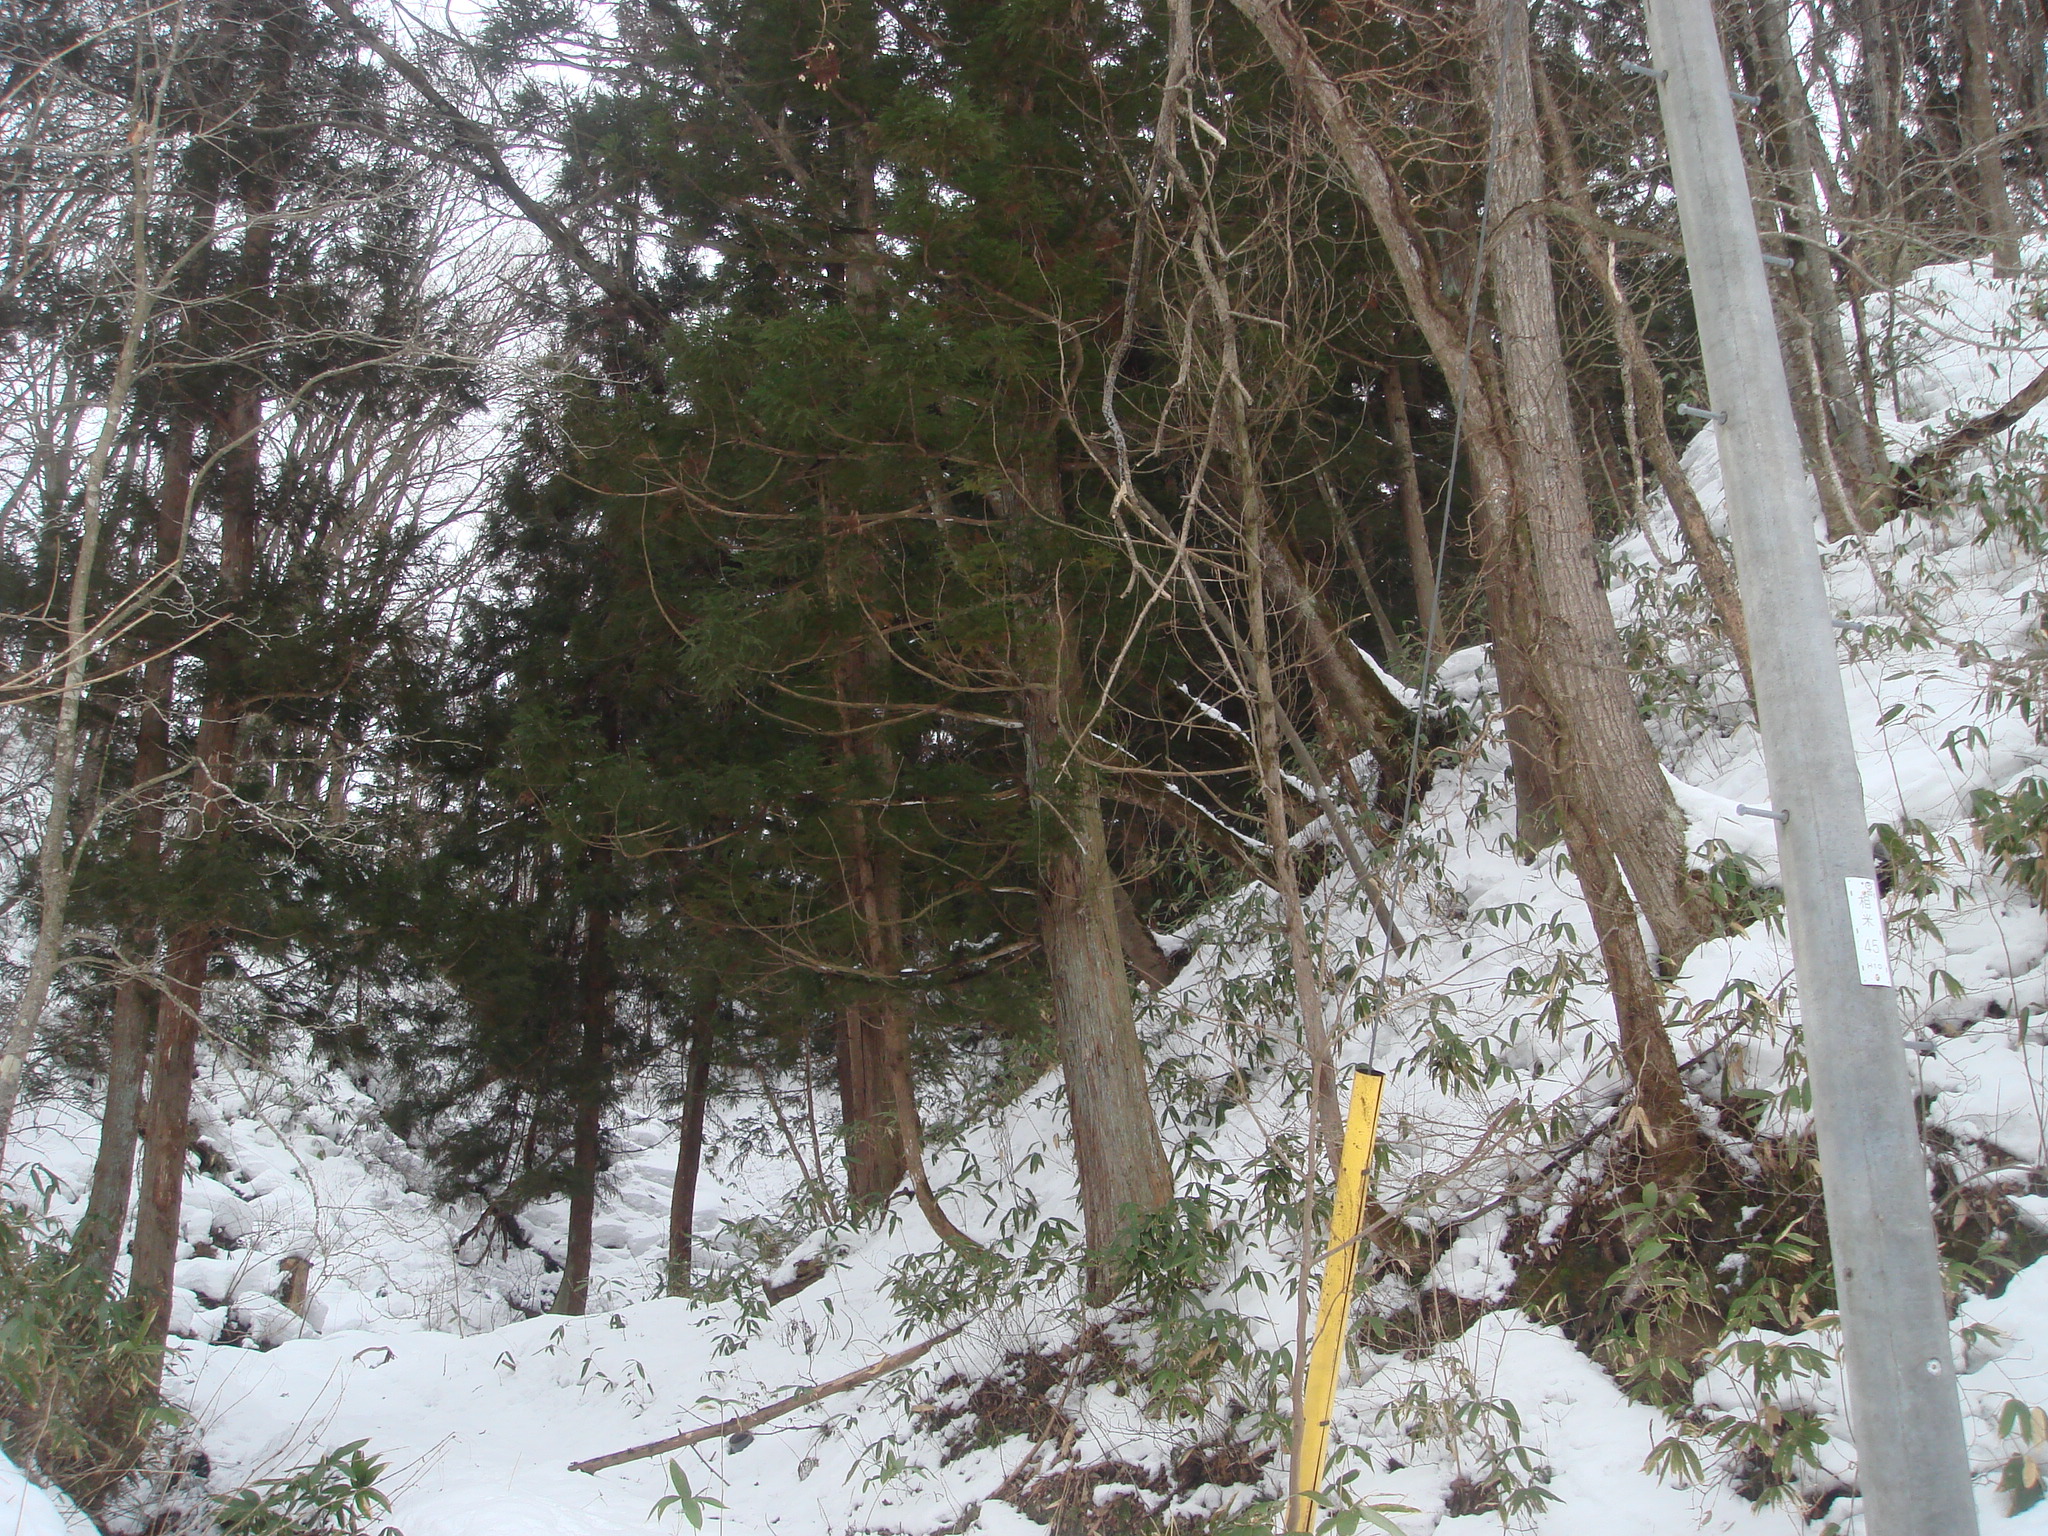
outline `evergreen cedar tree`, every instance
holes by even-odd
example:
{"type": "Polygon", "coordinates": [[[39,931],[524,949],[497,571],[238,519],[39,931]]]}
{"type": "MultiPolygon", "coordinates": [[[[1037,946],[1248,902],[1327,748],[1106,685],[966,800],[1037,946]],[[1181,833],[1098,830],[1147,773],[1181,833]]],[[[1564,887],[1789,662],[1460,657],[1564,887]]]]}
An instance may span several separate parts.
{"type": "MultiPolygon", "coordinates": [[[[1564,838],[1591,904],[1645,1126],[1682,1121],[1659,975],[1714,927],[1639,713],[1590,547],[1624,505],[1632,441],[1672,478],[1656,376],[1692,354],[1676,280],[1644,107],[1582,61],[1629,51],[1612,18],[1531,17],[1519,0],[1411,19],[1238,0],[1194,38],[1185,8],[1057,2],[631,4],[588,91],[522,79],[518,60],[566,19],[507,5],[481,26],[470,61],[508,86],[495,124],[341,0],[213,0],[168,34],[53,9],[8,46],[73,59],[62,89],[151,92],[150,261],[171,275],[143,338],[101,586],[175,567],[175,598],[155,602],[86,702],[79,878],[66,921],[111,981],[62,983],[107,1088],[102,1147],[78,1251],[104,1275],[136,1206],[132,1297],[159,1337],[167,1324],[200,1018],[256,1033],[303,1020],[328,1049],[386,1073],[393,1117],[487,1213],[479,1237],[517,1241],[522,1206],[566,1194],[571,1240],[556,1307],[584,1307],[608,1109],[651,1072],[677,1090],[680,1192],[694,1188],[707,1094],[829,1064],[844,1132],[835,1147],[782,1123],[820,1209],[874,1210],[906,1179],[935,1228],[968,1249],[923,1175],[920,1071],[992,1037],[1064,1068],[1096,1295],[1112,1294],[1174,1195],[1134,1023],[1133,988],[1171,978],[1156,937],[1241,880],[1298,878],[1258,851],[1319,810],[1277,766],[1283,713],[1313,777],[1384,840],[1454,722],[1413,720],[1351,644],[1369,618],[1389,667],[1483,636],[1495,642],[1525,842],[1564,838]],[[352,457],[401,465],[484,403],[451,303],[426,275],[446,253],[427,207],[461,176],[533,217],[554,261],[541,306],[559,368],[525,396],[516,453],[490,490],[461,593],[429,592],[427,535],[335,468],[352,457]],[[561,170],[537,202],[498,146],[518,126],[553,138],[561,170]],[[1257,610],[1278,662],[1256,708],[1232,646],[1257,610]],[[1487,165],[1499,199],[1541,211],[1479,235],[1487,165]],[[1189,390],[1221,369],[1223,329],[1243,396],[1189,390]],[[1177,550],[1159,511],[1196,518],[1196,546],[1177,550]],[[1222,282],[1227,326],[1189,327],[1222,282]]],[[[1854,260],[1824,261],[1816,132],[1779,0],[1750,0],[1732,19],[1738,75],[1759,98],[1753,147],[1797,259],[1780,292],[1788,335],[1809,337],[1801,425],[1836,529],[1887,514],[1895,483],[1869,422],[1870,376],[1830,322],[1843,296],[1910,270],[1941,239],[2016,260],[2012,171],[2040,173],[2038,133],[1990,147],[2045,88],[1985,64],[2002,7],[1855,6],[1862,127],[1846,180],[1854,260]]],[[[5,323],[103,367],[108,313],[47,272],[24,270],[5,323]]],[[[68,581],[63,497],[3,570],[24,669],[50,651],[36,605],[68,581]]],[[[1683,1180],[1700,1148],[1652,1133],[1644,1168],[1683,1180]]],[[[690,1284],[688,1194],[672,1222],[671,1288],[690,1284]]]]}

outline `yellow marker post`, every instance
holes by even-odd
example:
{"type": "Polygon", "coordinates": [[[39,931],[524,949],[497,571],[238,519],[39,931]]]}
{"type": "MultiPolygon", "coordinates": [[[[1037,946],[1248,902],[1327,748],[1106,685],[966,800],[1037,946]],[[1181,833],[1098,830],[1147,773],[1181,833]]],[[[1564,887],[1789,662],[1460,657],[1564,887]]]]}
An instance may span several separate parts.
{"type": "Polygon", "coordinates": [[[1313,1531],[1318,1507],[1311,1495],[1320,1490],[1326,1466],[1335,1388],[1343,1360],[1371,1173],[1384,1077],[1369,1068],[1356,1068],[1354,1075],[1326,1254],[1296,1436],[1294,1464],[1295,1484],[1289,1504],[1288,1532],[1313,1531]]]}

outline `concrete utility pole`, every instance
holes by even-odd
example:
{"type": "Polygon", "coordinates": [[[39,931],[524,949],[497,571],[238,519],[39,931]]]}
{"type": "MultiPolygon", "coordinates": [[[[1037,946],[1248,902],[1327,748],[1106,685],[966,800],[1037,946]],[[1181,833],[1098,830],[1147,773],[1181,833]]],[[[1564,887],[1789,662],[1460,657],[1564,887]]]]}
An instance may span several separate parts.
{"type": "Polygon", "coordinates": [[[1797,435],[1724,63],[1709,0],[1646,0],[1648,25],[1728,501],[1740,590],[1750,627],[1756,705],[1772,792],[1843,1333],[1849,1404],[1866,1529],[1870,1536],[1974,1536],[1977,1526],[1928,1190],[1905,1048],[1884,945],[1863,803],[1797,435]]]}

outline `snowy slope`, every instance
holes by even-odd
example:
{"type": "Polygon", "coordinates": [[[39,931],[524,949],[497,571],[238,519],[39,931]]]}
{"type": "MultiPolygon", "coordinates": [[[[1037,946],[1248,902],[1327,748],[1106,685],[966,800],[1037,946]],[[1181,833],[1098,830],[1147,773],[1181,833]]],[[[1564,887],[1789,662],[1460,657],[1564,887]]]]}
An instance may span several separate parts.
{"type": "MultiPolygon", "coordinates": [[[[219,1489],[279,1472],[356,1438],[387,1462],[394,1524],[409,1536],[578,1535],[680,1528],[649,1509],[670,1488],[667,1457],[586,1476],[567,1464],[744,1411],[938,1332],[934,1287],[967,1284],[906,1199],[882,1228],[817,1232],[804,1252],[831,1259],[825,1279],[771,1309],[746,1271],[735,1222],[782,1213],[803,1177],[790,1160],[729,1143],[700,1196],[700,1227],[731,1283],[704,1301],[646,1300],[656,1291],[674,1137],[655,1119],[630,1127],[599,1218],[595,1316],[521,1318],[547,1294],[541,1251],[559,1251],[561,1212],[528,1212],[529,1251],[468,1239],[479,1212],[437,1205],[421,1160],[383,1128],[370,1097],[308,1060],[243,1064],[216,1050],[202,1096],[209,1167],[189,1179],[175,1393],[194,1415],[219,1489]],[[273,1299],[288,1255],[312,1260],[315,1304],[304,1323],[273,1299]]],[[[1756,1509],[1717,1464],[1686,1488],[1643,1469],[1683,1425],[1625,1398],[1605,1371],[1555,1329],[1502,1306],[1516,1280],[1510,1225],[1553,1235],[1598,1163],[1554,1153],[1611,1117],[1622,1091],[1584,903],[1553,853],[1524,865],[1509,851],[1504,748],[1485,733],[1438,779],[1389,883],[1410,946],[1390,956],[1341,864],[1312,895],[1340,1054],[1390,1071],[1378,1198],[1439,1243],[1435,1268],[1415,1288],[1386,1281],[1368,1304],[1393,1320],[1417,1315],[1418,1292],[1462,1321],[1448,1336],[1359,1351],[1339,1397],[1337,1470],[1414,1536],[1500,1530],[1501,1514],[1460,1511],[1460,1489],[1499,1475],[1536,1493],[1512,1523],[1543,1534],[1797,1531],[1808,1499],[1850,1533],[1854,1451],[1833,1381],[1809,1377],[1780,1387],[1773,1409],[1818,1412],[1831,1438],[1786,1505],[1756,1509]]],[[[1143,1021],[1181,1189],[1231,1241],[1216,1287],[1163,1338],[1081,1304],[1067,1228],[1079,1223],[1058,1084],[1048,1079],[933,1154],[933,1173],[953,1219],[997,1252],[959,1332],[912,1368],[766,1425],[746,1445],[715,1440],[676,1454],[694,1489],[723,1501],[706,1525],[734,1532],[1037,1532],[1053,1493],[1137,1529],[1273,1496],[1285,1463],[1266,1457],[1297,1325],[1292,1180],[1304,1157],[1299,1032],[1265,893],[1245,891],[1184,934],[1194,958],[1143,1021]],[[1118,1360],[1154,1367],[1210,1336],[1229,1361],[1180,1402],[1133,1393],[1118,1360]]],[[[1969,506],[1949,518],[1908,518],[1826,552],[1844,667],[1871,819],[1927,851],[1935,889],[1890,898],[1903,1010],[1949,1177],[2018,1195],[2011,1208],[2046,1230],[2048,918],[1986,872],[1969,820],[1971,796],[2048,768],[2048,752],[2027,720],[1985,698],[2002,669],[2042,648],[2043,560],[1969,506]]],[[[1649,685],[1667,765],[1703,860],[1739,854],[1772,879],[1771,823],[1734,812],[1765,800],[1763,765],[1729,659],[1689,614],[1675,525],[1657,511],[1613,551],[1617,615],[1660,639],[1671,665],[1649,685]]],[[[1886,321],[1905,364],[1883,410],[1896,456],[2009,395],[2048,359],[2020,289],[1956,266],[1922,272],[1886,321]]],[[[1801,1127],[1786,1071],[1798,1014],[1783,934],[1759,921],[1690,955],[1671,992],[1675,1038],[1706,1117],[1734,1091],[1776,1095],[1775,1128],[1801,1127]]],[[[1987,1530],[2007,1524],[1995,1473],[2022,1445],[1999,1432],[2007,1402],[2048,1403],[2048,1264],[1960,1310],[1957,1342],[1987,1530]]],[[[91,1161],[90,1123],[75,1105],[37,1104],[15,1152],[55,1176],[55,1212],[74,1214],[91,1161]]],[[[1449,657],[1441,681],[1483,722],[1491,704],[1484,652],[1449,657]]],[[[1758,1413],[1755,1387],[1725,1368],[1699,1382],[1702,1410],[1758,1413]]],[[[1713,441],[1702,436],[1686,460],[1711,514],[1721,515],[1713,441]]],[[[1978,463],[1988,507],[1998,511],[2007,456],[2028,453],[2023,434],[1978,463]]],[[[1801,1341],[1828,1355],[1833,1336],[1819,1319],[1801,1341]]],[[[2008,1527],[2048,1530],[2048,1504],[2008,1527]]]]}

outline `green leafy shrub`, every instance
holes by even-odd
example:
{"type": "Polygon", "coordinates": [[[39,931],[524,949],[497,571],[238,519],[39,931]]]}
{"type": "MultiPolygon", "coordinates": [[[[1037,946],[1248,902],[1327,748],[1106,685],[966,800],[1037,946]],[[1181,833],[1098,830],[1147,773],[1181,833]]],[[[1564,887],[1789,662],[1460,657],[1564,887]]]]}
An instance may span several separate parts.
{"type": "Polygon", "coordinates": [[[659,1519],[671,1511],[688,1522],[693,1530],[702,1530],[706,1511],[723,1510],[726,1506],[715,1498],[694,1492],[687,1476],[679,1463],[671,1458],[667,1465],[672,1492],[659,1498],[649,1511],[649,1519],[659,1519]]]}
{"type": "MultiPolygon", "coordinates": [[[[100,1274],[70,1257],[67,1234],[44,1213],[11,1202],[0,1206],[0,1436],[13,1460],[56,1485],[84,1509],[94,1509],[141,1465],[175,1415],[158,1397],[161,1350],[129,1308],[108,1296],[100,1274]]],[[[38,1170],[31,1173],[47,1204],[55,1183],[38,1170]]]]}
{"type": "MultiPolygon", "coordinates": [[[[315,1462],[284,1476],[254,1483],[218,1501],[216,1512],[222,1536],[371,1536],[375,1522],[389,1510],[389,1500],[377,1485],[385,1469],[381,1460],[363,1453],[367,1441],[359,1440],[334,1449],[315,1462]]],[[[401,1536],[392,1526],[381,1526],[375,1536],[401,1536]]]]}
{"type": "Polygon", "coordinates": [[[1989,790],[1977,790],[1972,798],[1972,817],[1977,839],[1995,871],[2026,892],[2036,904],[2048,908],[2048,779],[2030,775],[2002,794],[1989,790]]]}

